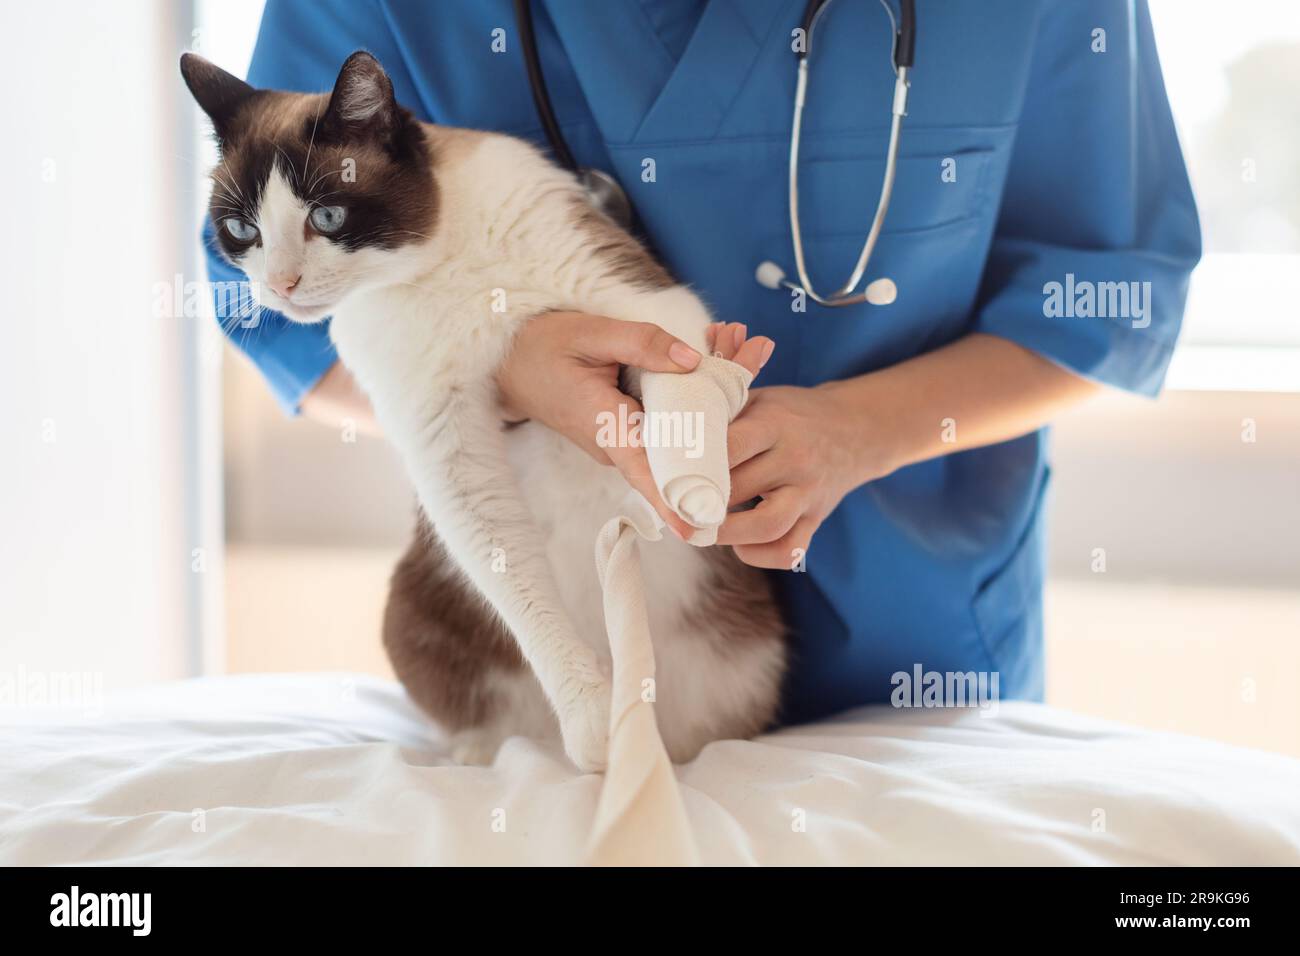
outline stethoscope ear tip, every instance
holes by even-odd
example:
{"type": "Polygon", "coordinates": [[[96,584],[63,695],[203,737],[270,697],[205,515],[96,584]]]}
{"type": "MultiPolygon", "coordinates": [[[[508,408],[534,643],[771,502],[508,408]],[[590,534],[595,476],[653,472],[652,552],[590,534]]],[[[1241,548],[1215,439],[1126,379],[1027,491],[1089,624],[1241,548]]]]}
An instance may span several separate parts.
{"type": "Polygon", "coordinates": [[[868,284],[865,290],[866,301],[870,304],[880,306],[893,304],[897,297],[897,287],[893,281],[885,276],[868,284]]]}
{"type": "Polygon", "coordinates": [[[755,273],[756,280],[762,286],[769,289],[776,290],[781,288],[786,276],[784,270],[774,262],[768,260],[759,264],[755,273]]]}

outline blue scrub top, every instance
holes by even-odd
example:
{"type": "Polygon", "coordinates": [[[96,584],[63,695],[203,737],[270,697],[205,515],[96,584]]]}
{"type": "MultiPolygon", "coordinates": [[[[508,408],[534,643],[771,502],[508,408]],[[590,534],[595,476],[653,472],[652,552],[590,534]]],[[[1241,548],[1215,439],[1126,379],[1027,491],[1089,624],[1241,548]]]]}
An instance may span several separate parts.
{"type": "MultiPolygon", "coordinates": [[[[792,311],[790,295],[757,286],[755,264],[770,258],[793,272],[786,204],[787,162],[795,69],[791,43],[805,0],[533,0],[540,53],[557,114],[578,162],[611,171],[631,194],[651,245],[677,277],[699,292],[720,320],[741,321],[779,344],[759,384],[811,385],[878,370],[977,331],[1005,337],[1091,379],[1150,396],[1159,390],[1178,332],[1190,272],[1200,256],[1199,225],[1163,86],[1146,3],[1117,0],[1071,3],[1029,0],[918,4],[918,43],[893,204],[867,279],[889,275],[900,289],[894,305],[792,311]],[[1046,285],[1150,282],[1148,319],[1098,318],[1046,307],[1046,285]]],[[[998,672],[1001,697],[1042,698],[1043,501],[1049,478],[1045,430],[1012,441],[913,465],[851,493],[816,534],[804,572],[774,575],[793,633],[794,663],[784,696],[783,719],[793,723],[890,697],[892,674],[914,670],[998,672]]],[[[268,0],[248,80],[259,87],[328,92],[345,57],[359,47],[372,51],[390,71],[399,101],[427,121],[505,131],[543,144],[508,0],[443,4],[396,0],[268,0]]],[[[819,288],[837,287],[854,264],[878,198],[893,90],[888,19],[876,0],[835,0],[818,29],[802,145],[801,208],[812,279],[819,288]]],[[[295,326],[273,315],[232,334],[291,412],[335,359],[324,326],[295,326]]],[[[212,251],[208,234],[212,279],[238,278],[212,251]]]]}

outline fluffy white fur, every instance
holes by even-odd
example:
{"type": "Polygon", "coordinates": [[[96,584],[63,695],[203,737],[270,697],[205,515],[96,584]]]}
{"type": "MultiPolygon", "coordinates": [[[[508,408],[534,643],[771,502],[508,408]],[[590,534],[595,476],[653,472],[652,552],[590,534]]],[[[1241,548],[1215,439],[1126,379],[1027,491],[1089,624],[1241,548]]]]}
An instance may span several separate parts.
{"type": "MultiPolygon", "coordinates": [[[[441,205],[431,236],[395,251],[346,251],[327,241],[305,242],[302,225],[308,211],[276,173],[268,185],[259,218],[263,244],[242,262],[265,304],[301,322],[333,315],[332,334],[341,358],[370,397],[378,420],[404,461],[422,507],[461,568],[513,632],[537,680],[520,679],[511,711],[456,742],[461,757],[483,760],[510,733],[534,735],[553,709],[567,754],[581,769],[599,769],[605,761],[609,702],[609,657],[592,549],[597,529],[618,510],[628,488],[615,470],[600,466],[560,437],[534,424],[502,430],[493,377],[521,324],[547,310],[568,309],[657,324],[703,351],[709,313],[690,291],[680,286],[650,293],[608,275],[572,222],[577,184],[524,142],[493,134],[474,134],[473,145],[446,151],[435,169],[441,205]],[[302,276],[287,299],[267,288],[267,279],[285,275],[302,276]]],[[[643,563],[658,665],[656,716],[670,755],[691,755],[740,714],[771,711],[783,665],[783,649],[769,642],[745,648],[718,648],[716,638],[686,633],[684,622],[705,578],[704,556],[684,542],[668,539],[646,548],[643,563]]]]}

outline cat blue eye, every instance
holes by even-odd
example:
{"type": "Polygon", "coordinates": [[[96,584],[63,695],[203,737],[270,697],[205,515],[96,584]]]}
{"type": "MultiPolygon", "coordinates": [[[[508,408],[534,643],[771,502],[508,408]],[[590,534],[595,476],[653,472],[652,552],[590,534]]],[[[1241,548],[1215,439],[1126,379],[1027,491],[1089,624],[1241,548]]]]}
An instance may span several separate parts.
{"type": "Polygon", "coordinates": [[[228,233],[237,240],[244,242],[250,242],[256,239],[259,233],[258,228],[240,218],[231,216],[224,219],[223,224],[228,233]]]}
{"type": "Polygon", "coordinates": [[[330,234],[337,231],[342,226],[346,213],[345,207],[340,206],[317,206],[311,210],[309,218],[314,229],[321,234],[330,234]]]}

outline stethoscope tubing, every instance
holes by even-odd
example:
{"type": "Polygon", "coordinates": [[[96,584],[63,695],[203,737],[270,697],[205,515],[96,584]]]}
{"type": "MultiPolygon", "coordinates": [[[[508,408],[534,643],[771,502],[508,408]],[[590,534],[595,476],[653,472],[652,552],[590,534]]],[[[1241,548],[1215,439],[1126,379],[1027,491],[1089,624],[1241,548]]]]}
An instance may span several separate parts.
{"type": "Polygon", "coordinates": [[[878,202],[869,231],[850,277],[838,291],[824,297],[816,291],[807,269],[800,224],[798,175],[803,107],[807,88],[807,59],[801,59],[799,67],[789,157],[788,190],[788,208],[793,249],[799,283],[781,282],[787,288],[801,290],[814,301],[825,306],[847,306],[877,300],[866,292],[853,293],[863,277],[882,231],[891,200],[896,176],[902,120],[906,110],[907,68],[900,66],[896,81],[895,105],[891,121],[885,168],[878,202]]]}
{"type": "MultiPolygon", "coordinates": [[[[896,177],[902,122],[907,110],[908,78],[914,48],[915,29],[913,0],[903,0],[902,28],[895,23],[893,11],[884,0],[880,0],[894,28],[891,61],[896,77],[885,169],[878,201],[869,230],[855,265],[847,281],[835,292],[825,296],[817,292],[808,272],[800,222],[798,177],[803,114],[809,87],[809,65],[816,26],[829,5],[830,0],[811,0],[805,15],[805,44],[798,63],[790,142],[788,176],[788,210],[796,270],[799,280],[797,284],[781,278],[777,285],[802,293],[822,306],[839,307],[863,303],[886,304],[893,301],[895,291],[892,284],[854,293],[865,273],[882,231],[888,213],[896,177]]],[[[765,266],[780,270],[771,263],[760,264],[759,281],[770,285],[761,276],[765,266]]]]}
{"type": "Polygon", "coordinates": [[[513,5],[529,84],[536,112],[557,161],[571,172],[578,173],[580,169],[560,129],[541,67],[533,23],[530,0],[514,0],[513,5]]]}
{"type": "MultiPolygon", "coordinates": [[[[877,206],[860,254],[847,281],[836,291],[825,296],[816,291],[809,275],[800,224],[798,176],[803,114],[809,88],[809,63],[816,27],[832,0],[810,0],[803,15],[804,45],[799,52],[789,155],[788,184],[788,212],[798,283],[788,281],[779,266],[769,261],[760,264],[755,276],[763,286],[801,292],[822,306],[837,307],[862,303],[889,304],[897,293],[891,279],[878,279],[859,293],[855,291],[864,276],[887,217],[896,177],[902,121],[906,114],[910,71],[913,61],[916,31],[914,0],[900,0],[900,15],[897,21],[887,0],[879,0],[891,22],[891,65],[896,76],[886,162],[877,206]]],[[[557,161],[582,179],[594,203],[627,226],[635,215],[625,191],[609,175],[580,167],[562,133],[551,102],[538,54],[530,0],[514,0],[513,6],[535,109],[557,161]]]]}

